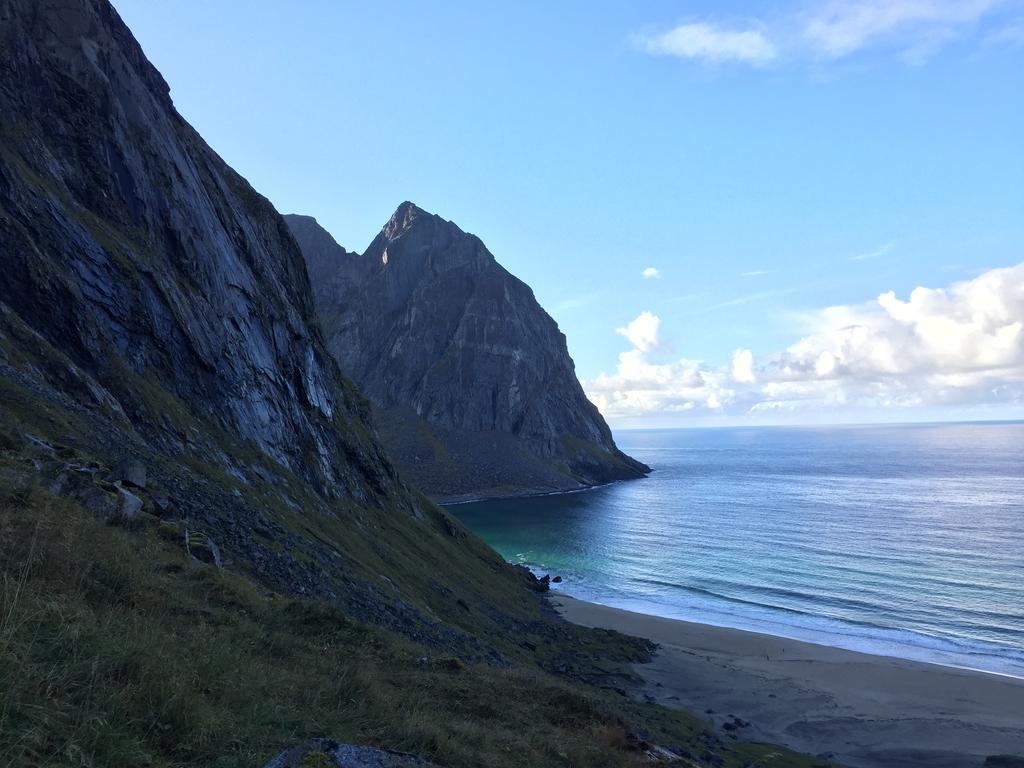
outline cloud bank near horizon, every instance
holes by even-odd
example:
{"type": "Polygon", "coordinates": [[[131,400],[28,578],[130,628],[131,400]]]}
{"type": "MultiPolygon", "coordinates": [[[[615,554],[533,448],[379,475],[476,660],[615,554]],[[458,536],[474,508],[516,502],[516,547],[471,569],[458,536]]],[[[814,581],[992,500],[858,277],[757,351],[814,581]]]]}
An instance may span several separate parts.
{"type": "Polygon", "coordinates": [[[1024,261],[1016,266],[989,270],[974,278],[937,289],[918,287],[903,301],[890,291],[865,304],[832,306],[802,315],[803,335],[786,349],[760,358],[750,349],[736,349],[728,366],[713,367],[692,359],[666,360],[659,316],[645,311],[617,333],[627,339],[631,348],[620,354],[616,371],[583,382],[587,395],[608,419],[628,419],[689,413],[748,416],[773,412],[797,414],[823,410],[946,407],[989,405],[1024,405],[1024,261]]]}

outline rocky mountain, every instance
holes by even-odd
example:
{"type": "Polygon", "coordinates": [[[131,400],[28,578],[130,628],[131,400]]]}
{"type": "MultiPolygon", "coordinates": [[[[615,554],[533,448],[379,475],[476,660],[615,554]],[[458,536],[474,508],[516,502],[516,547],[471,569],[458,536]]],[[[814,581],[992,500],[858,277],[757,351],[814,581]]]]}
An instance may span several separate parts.
{"type": "Polygon", "coordinates": [[[281,215],[215,153],[175,110],[168,88],[107,0],[0,0],[0,481],[32,482],[82,503],[104,518],[163,519],[184,536],[184,547],[246,572],[284,592],[340,601],[355,615],[412,633],[454,639],[486,655],[475,621],[473,634],[459,634],[471,619],[456,601],[488,603],[495,615],[537,615],[523,587],[530,582],[436,507],[404,485],[373,430],[368,402],[341,373],[321,338],[303,257],[281,215]],[[447,562],[442,574],[427,564],[447,562]]]}
{"type": "Polygon", "coordinates": [[[329,347],[343,369],[378,408],[385,445],[412,483],[436,497],[453,498],[574,489],[644,475],[648,468],[619,451],[604,420],[580,387],[562,332],[536,300],[530,288],[503,268],[477,237],[405,201],[362,255],[346,251],[310,216],[285,216],[305,255],[318,310],[329,347]]]}

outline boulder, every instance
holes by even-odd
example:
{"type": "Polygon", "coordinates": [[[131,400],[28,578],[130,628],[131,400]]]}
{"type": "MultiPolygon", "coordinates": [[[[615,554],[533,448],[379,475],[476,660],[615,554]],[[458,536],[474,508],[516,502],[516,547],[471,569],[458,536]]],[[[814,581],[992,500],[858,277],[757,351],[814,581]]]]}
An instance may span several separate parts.
{"type": "Polygon", "coordinates": [[[119,483],[115,485],[119,501],[118,516],[123,519],[128,520],[135,518],[143,507],[143,501],[137,496],[123,487],[119,483]]]}
{"type": "Polygon", "coordinates": [[[647,761],[653,763],[685,764],[694,765],[692,762],[673,751],[665,747],[657,745],[644,745],[644,755],[647,761]]]}
{"type": "Polygon", "coordinates": [[[517,573],[519,573],[528,588],[535,592],[547,592],[550,587],[550,577],[546,575],[542,578],[537,578],[535,574],[527,567],[521,564],[514,564],[513,567],[517,573]]]}
{"type": "Polygon", "coordinates": [[[222,567],[222,558],[219,548],[214,540],[204,533],[186,530],[184,534],[186,549],[189,555],[197,561],[213,565],[218,568],[222,567]]]}
{"type": "Polygon", "coordinates": [[[101,520],[109,520],[117,516],[120,512],[122,503],[117,492],[113,490],[109,490],[92,484],[77,495],[78,499],[84,507],[101,520]]]}
{"type": "Polygon", "coordinates": [[[146,468],[140,461],[133,459],[125,459],[117,464],[112,471],[108,478],[112,482],[119,482],[125,485],[133,486],[137,488],[145,488],[146,482],[146,468]]]}
{"type": "Polygon", "coordinates": [[[168,519],[176,517],[178,513],[177,507],[171,499],[165,494],[161,492],[153,493],[152,499],[155,513],[159,518],[168,519]]]}
{"type": "Polygon", "coordinates": [[[307,741],[283,752],[265,764],[264,768],[308,768],[312,766],[319,768],[436,768],[436,765],[411,754],[340,743],[331,739],[318,738],[307,741]]]}
{"type": "Polygon", "coordinates": [[[95,478],[95,472],[88,468],[78,466],[64,465],[56,476],[48,485],[48,489],[53,495],[74,496],[80,496],[84,490],[92,486],[95,478]]]}

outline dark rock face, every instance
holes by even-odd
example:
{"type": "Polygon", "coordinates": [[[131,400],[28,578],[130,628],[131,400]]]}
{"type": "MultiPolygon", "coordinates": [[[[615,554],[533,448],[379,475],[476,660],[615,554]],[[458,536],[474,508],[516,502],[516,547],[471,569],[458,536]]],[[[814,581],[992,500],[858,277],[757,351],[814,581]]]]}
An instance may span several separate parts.
{"type": "Polygon", "coordinates": [[[434,495],[446,497],[571,489],[644,475],[649,469],[617,450],[606,423],[581,389],[562,333],[538,303],[529,287],[502,268],[478,238],[410,203],[403,203],[362,256],[345,251],[310,217],[285,217],[306,257],[317,306],[330,348],[341,366],[381,410],[382,433],[389,450],[415,484],[434,495]]]}
{"type": "Polygon", "coordinates": [[[502,662],[497,645],[523,621],[537,621],[538,609],[519,574],[438,508],[403,484],[373,430],[370,404],[340,372],[322,340],[303,257],[281,215],[218,157],[172,107],[167,87],[107,0],[0,0],[0,486],[50,493],[113,524],[165,533],[199,561],[228,568],[280,593],[339,604],[347,615],[478,661],[502,662]]]}
{"type": "Polygon", "coordinates": [[[361,436],[365,404],[338,375],[316,329],[304,262],[285,224],[269,203],[221,160],[174,110],[167,86],[106,0],[0,0],[0,301],[99,383],[94,396],[117,404],[135,428],[149,429],[154,439],[183,441],[186,436],[169,434],[165,424],[140,424],[142,410],[131,402],[144,398],[138,378],[169,393],[199,416],[255,444],[262,451],[332,495],[366,499],[384,493],[397,482],[377,445],[361,436]],[[116,389],[136,393],[108,397],[116,389]]]}
{"type": "Polygon", "coordinates": [[[145,466],[139,461],[132,459],[125,459],[118,463],[113,469],[108,479],[111,482],[119,482],[138,488],[145,488],[146,484],[146,473],[145,466]]]}

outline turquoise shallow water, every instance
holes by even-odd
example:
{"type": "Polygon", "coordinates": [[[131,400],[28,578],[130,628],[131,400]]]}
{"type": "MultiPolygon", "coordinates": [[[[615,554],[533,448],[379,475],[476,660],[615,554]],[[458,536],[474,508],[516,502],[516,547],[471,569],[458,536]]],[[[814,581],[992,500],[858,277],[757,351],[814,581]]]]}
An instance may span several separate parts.
{"type": "Polygon", "coordinates": [[[449,509],[507,558],[566,579],[558,588],[580,598],[646,613],[756,631],[869,652],[1024,676],[1024,423],[815,428],[764,428],[627,431],[615,435],[621,448],[654,468],[650,478],[572,494],[456,505],[449,509]]]}

